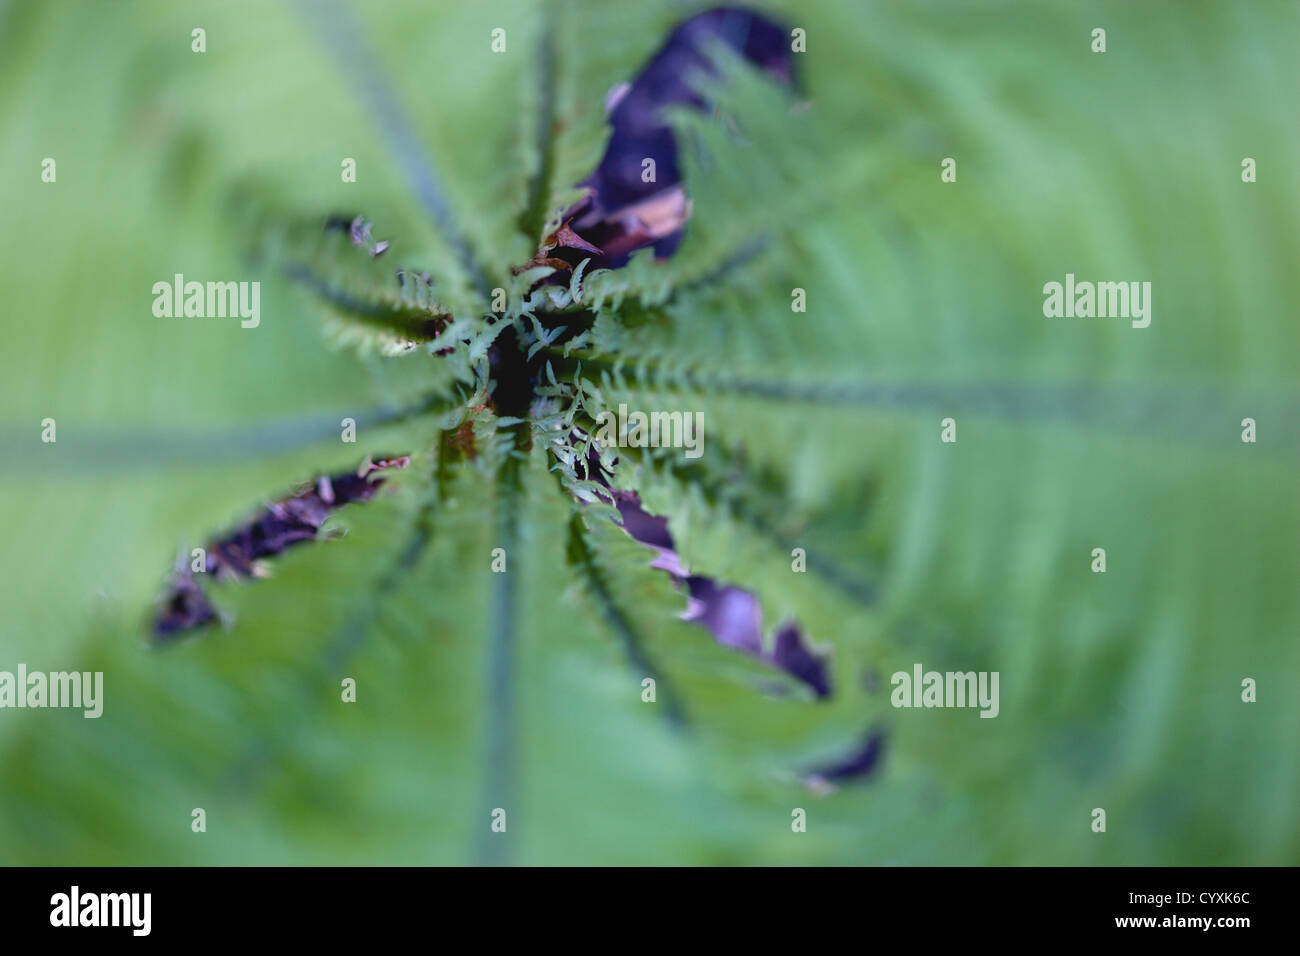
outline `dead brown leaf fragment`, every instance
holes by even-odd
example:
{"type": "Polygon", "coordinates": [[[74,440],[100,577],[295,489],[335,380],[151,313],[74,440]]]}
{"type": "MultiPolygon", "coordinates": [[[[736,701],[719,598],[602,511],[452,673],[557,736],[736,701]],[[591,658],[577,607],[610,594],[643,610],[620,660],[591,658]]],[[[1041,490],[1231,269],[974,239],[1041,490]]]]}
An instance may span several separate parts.
{"type": "Polygon", "coordinates": [[[567,220],[543,239],[539,246],[537,255],[523,265],[513,270],[516,275],[534,267],[549,266],[557,271],[571,271],[575,264],[564,259],[547,254],[559,249],[570,249],[589,253],[595,256],[603,256],[603,251],[598,247],[588,242],[570,227],[571,220],[567,220]]]}
{"type": "Polygon", "coordinates": [[[567,248],[590,252],[596,255],[603,254],[601,249],[585,240],[572,229],[570,220],[566,221],[554,232],[543,241],[539,251],[545,252],[555,248],[567,248]]]}
{"type": "Polygon", "coordinates": [[[346,505],[371,500],[385,480],[374,476],[376,472],[405,468],[411,460],[406,456],[376,459],[366,458],[356,470],[333,475],[322,475],[287,496],[270,503],[247,522],[212,542],[191,562],[184,562],[174,573],[156,610],[153,629],[155,639],[171,638],[214,621],[219,617],[195,575],[208,574],[219,580],[266,576],[267,572],[262,561],[302,542],[319,539],[328,515],[346,505]]]}

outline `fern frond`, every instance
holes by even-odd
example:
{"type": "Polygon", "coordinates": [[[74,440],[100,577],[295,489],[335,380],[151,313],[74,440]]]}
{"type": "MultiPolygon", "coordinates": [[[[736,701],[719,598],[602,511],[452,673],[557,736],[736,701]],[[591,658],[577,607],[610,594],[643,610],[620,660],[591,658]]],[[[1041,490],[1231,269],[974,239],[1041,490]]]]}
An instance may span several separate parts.
{"type": "Polygon", "coordinates": [[[334,0],[322,0],[315,4],[303,4],[303,17],[334,56],[340,69],[353,81],[356,92],[370,112],[417,200],[451,247],[460,270],[480,299],[486,303],[492,285],[484,268],[459,225],[438,175],[382,71],[368,47],[363,31],[347,8],[334,0]]]}
{"type": "Polygon", "coordinates": [[[663,698],[665,717],[670,724],[680,728],[686,725],[687,720],[683,705],[674,687],[650,659],[645,647],[645,638],[638,630],[628,613],[615,598],[598,550],[589,534],[582,513],[576,510],[569,522],[567,552],[569,562],[581,576],[601,615],[621,642],[629,667],[639,679],[649,678],[655,681],[656,694],[663,698]]]}
{"type": "Polygon", "coordinates": [[[536,167],[529,173],[525,201],[518,220],[520,230],[529,241],[535,242],[539,240],[549,219],[554,213],[552,194],[552,180],[556,163],[555,157],[557,78],[557,48],[552,17],[544,15],[538,29],[535,54],[536,62],[535,87],[529,112],[534,134],[532,159],[536,167]]]}

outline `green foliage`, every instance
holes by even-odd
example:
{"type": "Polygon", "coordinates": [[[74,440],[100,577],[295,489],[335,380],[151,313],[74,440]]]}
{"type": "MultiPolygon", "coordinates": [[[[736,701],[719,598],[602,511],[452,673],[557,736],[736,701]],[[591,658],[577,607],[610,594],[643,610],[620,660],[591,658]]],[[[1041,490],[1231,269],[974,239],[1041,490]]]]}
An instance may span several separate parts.
{"type": "Polygon", "coordinates": [[[1292,268],[1300,252],[1293,117],[1295,8],[1279,4],[998,4],[772,3],[772,13],[808,31],[797,95],[727,63],[712,114],[675,114],[694,212],[679,254],[534,289],[543,271],[520,271],[601,155],[605,91],[630,77],[685,11],[679,3],[519,3],[357,7],[370,45],[434,168],[457,236],[432,221],[350,70],[289,6],[28,4],[0,8],[0,156],[14,189],[4,239],[6,357],[0,383],[6,530],[0,668],[103,670],[106,711],[0,711],[0,863],[991,863],[1204,864],[1293,863],[1300,857],[1295,567],[1300,553],[1292,268]],[[572,432],[619,405],[704,412],[705,456],[621,449],[614,480],[664,517],[690,570],[755,591],[768,627],[795,618],[833,659],[828,701],[679,619],[686,598],[610,518],[572,432]],[[332,538],[277,557],[270,580],[214,587],[235,626],[170,648],[147,649],[145,616],[175,555],[313,474],[353,467],[362,455],[409,451],[414,461],[375,500],[331,517],[332,538]],[[147,290],[173,275],[262,280],[263,325],[153,318],[147,290]],[[1153,325],[1042,318],[1040,289],[1065,275],[1153,281],[1153,325]],[[1001,672],[1001,716],[890,707],[889,674],[925,668],[1001,672]],[[530,420],[486,410],[489,352],[508,328],[545,369],[530,420]],[[870,725],[887,730],[887,757],[869,780],[817,795],[799,777],[851,749],[870,725]],[[376,258],[319,224],[333,213],[363,214],[390,249],[376,258]],[[509,834],[491,843],[489,812],[508,802],[509,834]],[[482,285],[507,289],[508,310],[492,316],[482,285]],[[358,419],[358,445],[336,441],[341,417],[358,419]],[[1106,25],[1110,52],[1089,53],[1089,30],[1106,25]],[[38,182],[41,157],[58,158],[58,184],[38,182]],[[491,550],[506,543],[510,572],[491,573],[491,550]],[[1259,444],[1239,442],[1244,416],[1259,420],[1259,444]],[[340,158],[357,158],[358,183],[339,182],[340,158]],[[958,443],[939,442],[940,418],[958,420],[958,443]],[[660,681],[658,704],[641,703],[641,678],[660,681]],[[809,809],[808,833],[790,832],[791,808],[809,809]],[[958,158],[958,182],[939,182],[942,157],[958,158]],[[1089,832],[1091,808],[1107,808],[1108,833],[1089,832]],[[1245,155],[1259,160],[1260,182],[1239,181],[1245,155]],[[43,417],[58,420],[58,443],[38,442],[43,417]],[[1242,678],[1259,680],[1259,703],[1240,702],[1242,678]],[[207,28],[208,53],[189,52],[193,26],[207,28]],[[492,28],[507,29],[508,53],[488,52],[492,28]],[[190,833],[191,808],[207,809],[208,833],[190,833]],[[1096,546],[1108,549],[1107,574],[1088,571],[1096,546]],[[357,703],[340,702],[341,678],[356,678],[357,703]],[[791,573],[794,547],[807,549],[808,574],[791,573]]]}

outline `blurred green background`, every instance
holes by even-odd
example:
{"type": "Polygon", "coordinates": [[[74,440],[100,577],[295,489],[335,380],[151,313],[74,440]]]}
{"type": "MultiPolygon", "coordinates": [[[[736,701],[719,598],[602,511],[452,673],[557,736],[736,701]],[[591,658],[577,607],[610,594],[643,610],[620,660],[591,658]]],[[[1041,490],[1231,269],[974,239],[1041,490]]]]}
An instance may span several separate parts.
{"type": "MultiPolygon", "coordinates": [[[[601,533],[657,659],[682,689],[694,729],[677,735],[646,705],[613,637],[563,568],[565,502],[534,460],[521,554],[520,791],[509,817],[510,859],[527,864],[1279,864],[1300,862],[1300,730],[1295,266],[1300,256],[1296,48],[1300,11],[1293,2],[802,2],[762,7],[807,33],[805,111],[750,125],[751,148],[729,165],[691,170],[700,236],[745,231],[743,199],[782,213],[777,256],[677,318],[655,347],[777,380],[909,383],[923,398],[834,408],[702,395],[701,408],[789,489],[793,538],[876,580],[880,600],[860,608],[811,575],[791,575],[788,554],[662,476],[643,478],[650,508],[667,515],[693,567],[757,590],[770,620],[795,614],[834,655],[837,694],[827,703],[762,694],[753,667],[675,618],[682,600],[618,532],[601,533]],[[999,670],[1002,714],[890,708],[887,676],[918,661],[930,670],[999,670]],[[1065,276],[1153,282],[1153,324],[1043,318],[1041,287],[1065,276]],[[849,748],[870,723],[888,729],[887,759],[869,781],[817,796],[796,774],[849,748]],[[1034,398],[1059,384],[1092,386],[1114,399],[1101,413],[1045,417],[1034,398]],[[1018,386],[1029,398],[996,412],[942,389],[984,382],[1018,386]],[[789,313],[789,288],[808,289],[809,313],[789,313]],[[958,444],[938,442],[944,416],[959,419],[958,444]],[[1089,573],[1092,547],[1107,548],[1108,573],[1089,573]],[[940,159],[957,158],[958,182],[940,183],[940,159]],[[1258,419],[1259,443],[1239,441],[1245,416],[1258,419]],[[1244,677],[1259,681],[1258,703],[1240,701],[1244,677]],[[792,808],[808,810],[807,833],[791,833],[792,808]],[[1090,832],[1092,808],[1107,809],[1107,833],[1090,832]],[[1258,161],[1258,183],[1240,181],[1245,156],[1258,161]],[[1089,50],[1096,26],[1107,29],[1107,53],[1089,50]]],[[[427,354],[392,359],[335,347],[304,292],[246,265],[227,197],[246,182],[305,216],[364,211],[403,264],[446,262],[446,246],[422,221],[344,68],[324,53],[299,6],[216,2],[11,2],[0,5],[0,154],[8,227],[0,234],[3,340],[0,386],[0,669],[104,671],[105,713],[93,721],[76,711],[0,710],[0,862],[11,864],[468,863],[490,816],[481,796],[492,489],[472,470],[454,481],[427,554],[393,594],[371,601],[421,502],[420,466],[380,500],[338,516],[347,538],[286,555],[270,582],[220,592],[238,626],[160,651],[145,646],[145,618],[175,555],[317,471],[350,467],[366,452],[428,449],[437,421],[399,426],[350,444],[214,439],[262,422],[327,422],[409,396],[439,375],[427,354]],[[151,286],[179,271],[194,279],[262,280],[261,325],[153,317],[151,286]],[[330,656],[359,616],[369,627],[342,666],[330,656]],[[358,703],[339,702],[341,676],[358,679],[358,703]],[[40,443],[42,418],[58,420],[58,443],[40,443]],[[340,182],[341,158],[357,159],[358,183],[340,182]],[[207,833],[190,832],[192,808],[207,810],[207,833]],[[57,160],[57,183],[41,182],[42,158],[57,160]],[[193,28],[206,29],[207,53],[191,52],[193,28]]],[[[604,93],[632,75],[693,4],[484,2],[365,3],[355,14],[445,183],[463,227],[497,276],[534,251],[512,228],[529,170],[539,16],[554,17],[559,38],[557,184],[579,180],[599,157],[604,93]],[[494,27],[507,29],[507,53],[489,52],[494,27]]]]}

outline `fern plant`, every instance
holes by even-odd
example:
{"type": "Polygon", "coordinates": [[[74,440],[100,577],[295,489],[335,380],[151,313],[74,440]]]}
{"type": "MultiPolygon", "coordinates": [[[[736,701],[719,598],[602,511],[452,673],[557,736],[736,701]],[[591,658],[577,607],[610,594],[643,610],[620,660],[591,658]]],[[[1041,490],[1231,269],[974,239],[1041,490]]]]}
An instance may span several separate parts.
{"type": "Polygon", "coordinates": [[[681,185],[628,229],[593,186],[632,81],[695,7],[519,3],[367,11],[364,29],[335,6],[276,9],[254,22],[216,4],[137,21],[100,8],[10,6],[0,38],[5,72],[51,94],[40,106],[2,92],[6,156],[59,156],[58,186],[15,195],[15,221],[45,223],[57,242],[5,236],[12,316],[13,363],[4,379],[10,624],[3,647],[32,668],[104,671],[105,716],[31,712],[0,715],[0,860],[22,862],[1283,863],[1297,856],[1294,702],[1267,683],[1295,671],[1294,328],[1285,323],[1296,194],[1280,178],[1241,183],[1238,152],[1280,169],[1297,145],[1284,97],[1296,69],[1281,42],[1294,10],[1166,7],[1167,17],[1047,4],[1010,26],[997,3],[953,9],[811,2],[746,13],[808,37],[786,73],[718,34],[669,119],[681,185]],[[142,290],[172,274],[262,279],[264,323],[253,331],[205,320],[138,320],[142,290]],[[1151,329],[1047,320],[1039,290],[1066,275],[1154,279],[1151,329]],[[891,706],[891,676],[914,668],[1002,673],[1000,716],[891,706]],[[703,455],[599,443],[599,421],[619,408],[703,413],[703,455]],[[58,419],[58,443],[33,448],[31,421],[58,419]],[[1095,57],[1086,41],[1103,13],[1113,50],[1095,57]],[[178,549],[183,558],[154,610],[160,573],[178,549]],[[209,31],[204,55],[185,44],[196,16],[209,31]],[[1261,422],[1258,445],[1239,441],[1246,416],[1261,422]],[[357,183],[339,182],[340,158],[356,160],[357,183]],[[1240,700],[1245,677],[1261,681],[1256,705],[1240,700]],[[1107,834],[1088,827],[1095,807],[1110,814],[1107,834]]]}
{"type": "MultiPolygon", "coordinates": [[[[817,698],[831,695],[825,660],[794,620],[765,628],[760,604],[752,592],[689,572],[667,531],[667,520],[646,513],[638,496],[656,472],[680,487],[679,498],[702,495],[793,556],[792,570],[805,571],[806,549],[790,546],[786,499],[775,476],[746,472],[742,446],[720,429],[703,455],[704,434],[686,459],[665,440],[614,427],[633,394],[691,405],[710,393],[789,392],[790,384],[734,378],[723,363],[676,363],[662,332],[702,309],[774,244],[783,226],[768,210],[746,215],[739,201],[727,212],[727,227],[688,241],[679,268],[669,264],[692,215],[680,176],[677,140],[664,114],[674,107],[697,112],[720,100],[708,122],[682,125],[696,136],[696,159],[716,161],[739,148],[737,132],[773,141],[793,106],[787,86],[794,73],[786,29],[743,9],[718,7],[683,22],[609,108],[613,134],[578,203],[564,203],[573,186],[556,191],[555,49],[551,29],[540,32],[535,169],[517,220],[525,238],[538,242],[534,258],[507,270],[481,262],[452,216],[434,170],[416,156],[412,136],[372,66],[361,62],[364,86],[420,201],[454,253],[450,273],[388,264],[401,242],[378,241],[364,216],[327,215],[321,228],[280,228],[263,217],[240,229],[259,238],[253,259],[307,288],[331,310],[336,338],[410,362],[433,361],[447,385],[405,408],[364,416],[365,428],[424,419],[439,423],[435,440],[395,458],[366,458],[357,472],[322,476],[178,564],[153,622],[154,637],[164,643],[205,628],[220,617],[203,583],[267,576],[269,560],[288,548],[324,537],[331,512],[371,498],[392,472],[415,461],[426,477],[413,527],[376,591],[382,595],[418,567],[460,470],[476,471],[495,488],[489,662],[488,797],[501,813],[512,801],[513,732],[520,509],[528,507],[524,481],[544,461],[571,516],[547,533],[564,541],[567,565],[626,654],[644,703],[658,703],[672,725],[686,724],[684,704],[647,651],[637,607],[618,594],[614,564],[597,524],[610,521],[661,556],[656,563],[690,594],[688,614],[718,640],[803,682],[817,698]],[[575,220],[601,247],[577,234],[575,220]],[[743,70],[760,66],[768,81],[743,70]]],[[[883,738],[877,730],[852,757],[809,772],[809,782],[862,777],[874,769],[883,738]]],[[[851,598],[870,604],[872,587],[817,551],[810,567],[851,598]]],[[[791,172],[798,158],[767,155],[732,174],[765,180],[791,172]]],[[[351,69],[342,12],[333,10],[322,31],[351,69]]],[[[835,402],[844,390],[823,385],[797,389],[804,400],[835,402]]],[[[780,681],[767,681],[764,693],[790,693],[780,681]]],[[[356,625],[348,640],[364,637],[364,625],[356,625]]],[[[505,844],[489,836],[485,853],[505,844]]]]}

